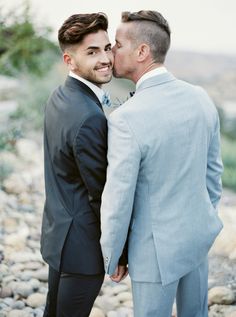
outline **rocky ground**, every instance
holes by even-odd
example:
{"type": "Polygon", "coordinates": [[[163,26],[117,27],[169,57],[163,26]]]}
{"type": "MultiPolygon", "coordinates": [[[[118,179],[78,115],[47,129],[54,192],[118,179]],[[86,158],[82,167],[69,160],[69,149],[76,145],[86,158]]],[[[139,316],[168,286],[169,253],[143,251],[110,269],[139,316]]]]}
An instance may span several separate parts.
{"type": "MultiPolygon", "coordinates": [[[[43,167],[42,149],[38,144],[30,140],[20,139],[16,145],[16,153],[0,152],[0,165],[8,164],[15,167],[13,173],[6,178],[0,191],[0,258],[4,258],[0,267],[0,317],[42,317],[47,291],[47,267],[42,260],[39,249],[40,230],[43,204],[44,200],[43,167]]],[[[209,317],[236,317],[236,213],[236,195],[225,190],[219,211],[224,224],[224,228],[211,251],[209,265],[209,317]]],[[[113,283],[107,278],[95,303],[90,317],[133,317],[132,298],[129,277],[118,285],[113,283]]],[[[173,309],[173,316],[177,315],[173,309]]]]}

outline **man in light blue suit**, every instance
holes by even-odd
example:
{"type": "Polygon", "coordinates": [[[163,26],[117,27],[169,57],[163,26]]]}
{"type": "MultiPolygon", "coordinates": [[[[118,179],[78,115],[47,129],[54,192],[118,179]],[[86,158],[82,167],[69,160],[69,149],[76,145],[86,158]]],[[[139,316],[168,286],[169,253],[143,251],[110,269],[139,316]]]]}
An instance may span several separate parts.
{"type": "Polygon", "coordinates": [[[207,285],[208,273],[207,254],[216,237],[223,226],[217,214],[217,207],[221,194],[221,175],[223,170],[220,153],[220,136],[218,115],[215,107],[203,89],[175,78],[163,65],[170,43],[170,30],[167,22],[160,13],[153,11],[141,11],[133,13],[123,13],[122,22],[116,33],[116,43],[112,50],[115,56],[114,75],[132,80],[136,85],[136,94],[110,115],[108,122],[108,164],[107,179],[102,198],[101,217],[102,234],[101,241],[106,271],[115,280],[120,280],[125,269],[117,266],[118,261],[127,240],[129,273],[132,281],[135,317],[170,317],[174,301],[176,297],[178,317],[208,317],[207,297],[208,289],[207,285]]]}

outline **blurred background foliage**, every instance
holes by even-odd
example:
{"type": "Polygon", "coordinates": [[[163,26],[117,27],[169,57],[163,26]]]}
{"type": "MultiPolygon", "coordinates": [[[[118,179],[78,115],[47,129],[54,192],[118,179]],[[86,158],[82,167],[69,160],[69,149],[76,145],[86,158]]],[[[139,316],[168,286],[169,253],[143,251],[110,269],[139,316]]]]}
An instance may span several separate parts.
{"type": "MultiPolygon", "coordinates": [[[[0,111],[0,151],[14,151],[14,144],[18,138],[36,135],[42,135],[43,117],[43,111],[45,103],[52,90],[59,84],[63,82],[66,75],[66,70],[62,63],[61,56],[57,43],[50,40],[51,28],[47,25],[37,25],[29,3],[25,0],[22,5],[7,12],[0,8],[0,77],[10,76],[18,83],[14,90],[10,89],[6,90],[0,88],[0,103],[10,99],[16,100],[17,106],[15,110],[1,120],[1,107],[0,111]]],[[[171,63],[167,64],[168,68],[178,77],[203,86],[214,100],[218,108],[221,121],[222,143],[222,156],[224,164],[223,185],[236,191],[236,117],[228,117],[222,105],[223,101],[227,97],[222,89],[226,89],[231,85],[235,87],[236,79],[235,74],[223,85],[221,79],[225,69],[222,65],[228,65],[232,73],[232,62],[236,68],[235,60],[228,58],[226,63],[222,59],[213,61],[216,57],[191,55],[186,57],[186,53],[174,52],[171,63]],[[209,74],[214,72],[216,63],[222,67],[221,74],[213,74],[213,78],[203,81],[201,76],[204,71],[209,74]],[[212,66],[208,68],[210,59],[212,66]],[[176,64],[180,69],[175,70],[176,64]],[[195,63],[199,59],[199,66],[195,63]],[[185,60],[189,61],[187,65],[185,60]]],[[[104,88],[110,91],[114,104],[118,106],[127,99],[130,90],[134,90],[134,86],[130,81],[114,79],[104,88]]],[[[0,184],[10,174],[14,167],[0,161],[0,184]]],[[[229,97],[236,103],[235,92],[229,97]]],[[[232,87],[231,91],[236,91],[232,87]]]]}
{"type": "Polygon", "coordinates": [[[53,87],[57,85],[63,77],[63,70],[59,68],[61,56],[58,45],[49,39],[52,31],[50,27],[46,25],[36,25],[35,20],[30,7],[29,1],[25,0],[20,7],[14,8],[8,12],[4,12],[3,8],[0,8],[0,75],[4,75],[14,77],[18,82],[18,87],[15,87],[14,92],[10,91],[0,93],[0,99],[8,99],[9,97],[17,99],[18,106],[16,111],[10,117],[14,130],[18,130],[16,121],[19,119],[22,132],[31,129],[37,128],[42,128],[43,107],[53,87]]]}
{"type": "Polygon", "coordinates": [[[222,137],[222,157],[224,165],[224,171],[222,179],[223,185],[228,188],[232,189],[236,192],[236,139],[230,139],[226,137],[222,137]]]}
{"type": "Polygon", "coordinates": [[[49,36],[52,30],[47,26],[40,26],[35,25],[33,17],[31,14],[30,6],[28,1],[24,1],[21,7],[12,9],[4,15],[2,14],[3,8],[0,8],[0,70],[1,74],[13,76],[18,76],[22,73],[30,73],[37,76],[43,76],[54,62],[55,58],[59,56],[59,51],[57,45],[48,39],[49,36]]]}

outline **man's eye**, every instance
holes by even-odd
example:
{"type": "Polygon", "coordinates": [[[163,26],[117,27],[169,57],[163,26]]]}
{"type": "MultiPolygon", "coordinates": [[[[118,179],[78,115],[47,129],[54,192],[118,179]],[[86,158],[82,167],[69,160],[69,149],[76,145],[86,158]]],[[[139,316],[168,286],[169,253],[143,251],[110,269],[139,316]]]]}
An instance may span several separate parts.
{"type": "Polygon", "coordinates": [[[110,46],[106,48],[105,51],[111,51],[111,46],[110,46]]]}
{"type": "Polygon", "coordinates": [[[96,51],[92,51],[88,52],[88,55],[95,55],[96,53],[96,51]]]}

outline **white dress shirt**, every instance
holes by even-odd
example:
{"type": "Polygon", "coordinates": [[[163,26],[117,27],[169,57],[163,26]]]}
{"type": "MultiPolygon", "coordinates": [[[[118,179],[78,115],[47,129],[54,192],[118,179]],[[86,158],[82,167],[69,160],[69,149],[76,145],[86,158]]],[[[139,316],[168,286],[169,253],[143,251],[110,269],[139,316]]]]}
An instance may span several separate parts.
{"type": "Polygon", "coordinates": [[[74,73],[75,72],[70,71],[69,73],[69,77],[70,76],[82,82],[88,86],[95,94],[99,100],[100,102],[101,104],[103,99],[104,93],[104,91],[100,88],[91,82],[81,77],[74,73]]]}

